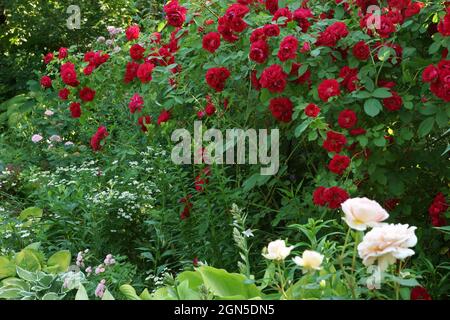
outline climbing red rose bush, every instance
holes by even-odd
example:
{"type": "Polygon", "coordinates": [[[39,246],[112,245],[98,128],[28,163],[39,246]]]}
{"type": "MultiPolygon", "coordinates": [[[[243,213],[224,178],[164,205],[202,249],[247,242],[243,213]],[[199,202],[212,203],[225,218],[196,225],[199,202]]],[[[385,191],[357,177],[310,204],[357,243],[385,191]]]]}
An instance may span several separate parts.
{"type": "MultiPolygon", "coordinates": [[[[448,180],[448,126],[450,114],[450,8],[448,2],[404,0],[400,1],[345,0],[315,1],[263,0],[213,1],[172,1],[164,5],[165,20],[159,23],[136,22],[110,34],[108,40],[97,41],[89,52],[77,52],[75,47],[61,48],[58,53],[47,53],[43,56],[44,68],[35,95],[37,100],[36,117],[44,106],[56,112],[49,121],[61,137],[75,144],[76,152],[101,159],[120,150],[124,154],[138,150],[144,145],[163,144],[169,151],[175,144],[169,139],[174,129],[183,128],[193,132],[193,121],[201,119],[205,128],[280,129],[280,168],[275,176],[261,176],[260,165],[199,165],[183,167],[188,176],[178,180],[171,201],[165,201],[161,208],[174,215],[181,238],[178,243],[193,243],[184,253],[189,260],[203,253],[207,261],[222,246],[230,246],[216,234],[210,236],[217,247],[203,250],[198,248],[211,225],[216,224],[223,230],[229,223],[222,207],[232,205],[222,194],[233,194],[247,209],[252,228],[262,230],[275,239],[291,237],[294,231],[284,229],[291,224],[306,223],[308,218],[331,220],[342,226],[341,206],[350,199],[363,196],[378,201],[395,222],[416,226],[417,255],[405,263],[420,269],[425,258],[438,265],[447,258],[448,180]],[[371,5],[379,5],[379,11],[367,11],[371,5]],[[183,228],[199,234],[195,237],[183,228]]],[[[393,260],[378,253],[370,242],[362,247],[367,265],[378,256],[388,266],[393,260]]],[[[374,241],[395,230],[408,234],[415,230],[394,226],[375,230],[366,240],[374,241]]],[[[31,120],[27,140],[36,134],[44,135],[46,123],[31,120]]],[[[364,239],[353,234],[355,244],[364,239]]],[[[261,249],[268,239],[258,239],[261,249]]],[[[421,295],[420,289],[415,289],[413,296],[421,295]]]]}

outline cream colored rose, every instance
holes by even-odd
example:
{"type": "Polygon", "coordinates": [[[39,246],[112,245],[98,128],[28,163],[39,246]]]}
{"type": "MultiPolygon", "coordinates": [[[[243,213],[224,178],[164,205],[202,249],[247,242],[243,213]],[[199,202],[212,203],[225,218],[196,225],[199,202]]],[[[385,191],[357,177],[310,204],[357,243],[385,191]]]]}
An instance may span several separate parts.
{"type": "Polygon", "coordinates": [[[321,254],[315,251],[305,250],[302,255],[302,257],[297,256],[293,259],[294,263],[301,267],[302,267],[304,272],[314,270],[319,270],[321,269],[321,265],[324,258],[325,257],[321,254]]]}
{"type": "Polygon", "coordinates": [[[293,248],[295,247],[291,246],[287,248],[284,240],[275,240],[277,241],[270,242],[267,249],[267,253],[263,254],[263,256],[267,259],[272,260],[276,260],[280,261],[285,259],[290,253],[293,248]]]}
{"type": "Polygon", "coordinates": [[[358,251],[359,255],[363,260],[364,265],[369,266],[373,264],[377,261],[381,271],[386,270],[389,265],[395,263],[397,259],[403,260],[404,259],[415,254],[413,250],[408,248],[415,246],[417,243],[417,238],[415,234],[416,227],[409,227],[409,225],[395,224],[386,224],[375,227],[365,235],[362,241],[358,246],[358,251]]]}
{"type": "Polygon", "coordinates": [[[369,227],[373,227],[377,225],[382,221],[386,220],[390,215],[375,201],[365,198],[353,198],[345,201],[341,206],[342,209],[346,216],[343,218],[350,228],[360,231],[364,231],[369,227]]]}

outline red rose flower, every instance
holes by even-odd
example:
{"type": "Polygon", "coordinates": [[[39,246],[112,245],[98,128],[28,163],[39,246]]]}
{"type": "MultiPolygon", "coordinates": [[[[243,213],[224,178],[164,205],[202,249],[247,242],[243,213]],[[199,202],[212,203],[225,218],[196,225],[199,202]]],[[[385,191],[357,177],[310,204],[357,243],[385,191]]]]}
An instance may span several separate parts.
{"type": "Polygon", "coordinates": [[[60,71],[61,76],[62,80],[65,84],[70,86],[75,87],[79,85],[79,82],[77,78],[77,74],[75,69],[75,65],[73,63],[67,62],[61,66],[60,71]]]}
{"type": "Polygon", "coordinates": [[[272,114],[278,121],[287,123],[291,121],[292,120],[293,108],[293,104],[289,98],[279,97],[281,98],[275,98],[271,99],[270,103],[269,108],[272,114]]]}
{"type": "Polygon", "coordinates": [[[309,28],[311,24],[308,19],[313,17],[313,15],[310,9],[306,8],[299,8],[293,12],[293,20],[295,20],[299,26],[301,28],[303,33],[307,33],[309,28]]]}
{"type": "Polygon", "coordinates": [[[137,76],[137,72],[139,68],[140,65],[134,61],[132,62],[127,63],[126,70],[124,78],[124,82],[127,83],[128,83],[134,80],[137,76]]]}
{"type": "Polygon", "coordinates": [[[324,30],[319,36],[317,40],[317,46],[321,46],[334,47],[336,46],[338,41],[343,38],[347,36],[349,32],[348,31],[346,24],[342,22],[335,22],[324,30]]]}
{"type": "Polygon", "coordinates": [[[53,53],[50,53],[46,54],[43,58],[43,60],[45,64],[49,64],[53,59],[54,57],[53,53]]]}
{"type": "Polygon", "coordinates": [[[144,53],[146,50],[142,46],[138,44],[133,44],[135,45],[132,45],[129,52],[130,52],[130,55],[133,60],[140,60],[144,58],[144,53]]]}
{"type": "Polygon", "coordinates": [[[66,88],[64,88],[59,91],[58,95],[61,100],[67,100],[70,93],[70,91],[66,88]]]}
{"type": "Polygon", "coordinates": [[[152,74],[154,67],[154,65],[147,62],[140,65],[137,71],[137,77],[140,79],[141,83],[147,83],[151,81],[152,79],[152,74]]]}
{"type": "Polygon", "coordinates": [[[281,18],[285,18],[283,23],[279,24],[280,26],[285,27],[287,26],[288,22],[292,21],[293,17],[292,12],[288,9],[290,8],[284,7],[286,8],[281,8],[277,10],[274,14],[272,21],[277,22],[278,24],[278,20],[281,18]]]}
{"type": "Polygon", "coordinates": [[[157,120],[157,124],[160,125],[170,120],[171,116],[171,115],[170,111],[164,110],[160,113],[160,114],[157,120]]]}
{"type": "Polygon", "coordinates": [[[323,148],[329,152],[332,152],[337,153],[341,152],[344,146],[347,142],[347,141],[346,137],[342,134],[332,131],[328,131],[327,133],[327,137],[323,144],[323,148]]]}
{"type": "Polygon", "coordinates": [[[296,37],[289,35],[284,38],[280,44],[278,55],[277,55],[281,62],[282,61],[286,61],[291,59],[295,59],[297,57],[298,45],[298,41],[296,37]]]}
{"type": "Polygon", "coordinates": [[[166,13],[166,17],[169,25],[176,27],[182,27],[186,19],[186,17],[187,9],[184,7],[179,5],[178,0],[171,0],[168,4],[164,6],[164,12],[166,13]]]}
{"type": "Polygon", "coordinates": [[[439,32],[440,33],[444,36],[450,36],[450,9],[448,9],[446,14],[442,20],[439,23],[437,28],[439,32]]]}
{"type": "Polygon", "coordinates": [[[328,166],[328,167],[330,171],[339,175],[342,175],[345,170],[347,169],[351,162],[350,158],[344,155],[335,154],[328,166]]]}
{"type": "Polygon", "coordinates": [[[212,68],[208,70],[205,77],[207,84],[218,92],[220,92],[224,90],[226,80],[230,77],[231,73],[228,69],[223,67],[218,67],[220,68],[212,68]]]}
{"type": "Polygon", "coordinates": [[[365,134],[367,131],[365,129],[361,128],[354,128],[356,129],[351,129],[349,132],[351,136],[356,136],[365,134]]]}
{"type": "Polygon", "coordinates": [[[310,117],[314,118],[318,116],[321,110],[318,106],[312,103],[311,103],[307,105],[304,111],[305,114],[309,117],[310,117]]]}
{"type": "Polygon", "coordinates": [[[207,167],[202,170],[202,171],[195,179],[195,189],[199,192],[203,192],[204,190],[204,186],[209,183],[208,175],[209,177],[211,173],[209,167],[207,167]]]}
{"type": "Polygon", "coordinates": [[[359,41],[359,42],[355,44],[352,50],[353,55],[359,60],[364,61],[366,61],[370,56],[370,47],[363,41],[359,41]]]}
{"type": "Polygon", "coordinates": [[[345,110],[343,110],[339,115],[338,119],[338,123],[340,127],[345,129],[349,129],[353,127],[357,124],[357,117],[355,112],[351,110],[347,109],[345,110]]]}
{"type": "Polygon", "coordinates": [[[93,100],[95,97],[96,91],[93,90],[87,87],[84,87],[79,93],[80,99],[85,102],[89,102],[93,100]]]}
{"type": "Polygon", "coordinates": [[[408,18],[415,15],[419,14],[424,5],[420,2],[412,2],[414,3],[410,3],[406,9],[403,12],[405,18],[408,18]]]}
{"type": "Polygon", "coordinates": [[[268,11],[273,15],[277,11],[279,7],[278,4],[278,0],[266,0],[265,2],[265,6],[268,11]]]}
{"type": "Polygon", "coordinates": [[[96,133],[92,136],[90,144],[92,149],[95,151],[98,151],[102,149],[101,143],[105,138],[109,136],[109,134],[107,131],[106,127],[102,126],[100,127],[99,127],[96,133]]]}
{"type": "Polygon", "coordinates": [[[265,33],[263,28],[258,28],[254,30],[253,30],[250,36],[250,42],[252,43],[256,42],[260,40],[266,41],[267,37],[267,36],[265,33]]]}
{"type": "Polygon", "coordinates": [[[442,216],[447,210],[449,206],[446,201],[446,199],[443,193],[438,193],[434,199],[432,204],[431,205],[428,210],[430,216],[432,220],[432,225],[436,227],[442,227],[442,226],[446,225],[446,221],[444,217],[442,216]]]}
{"type": "Polygon", "coordinates": [[[43,76],[40,81],[41,86],[46,89],[52,87],[52,81],[50,77],[48,76],[43,76]]]}
{"type": "Polygon", "coordinates": [[[210,32],[203,37],[202,43],[203,49],[204,49],[212,53],[214,53],[220,46],[221,42],[220,38],[220,34],[216,32],[210,32]]]}
{"type": "Polygon", "coordinates": [[[439,78],[439,69],[437,68],[433,65],[429,65],[429,66],[425,68],[422,74],[422,78],[423,82],[427,83],[429,82],[433,82],[439,78]]]}
{"type": "Polygon", "coordinates": [[[151,124],[152,120],[151,116],[147,115],[148,116],[143,116],[139,117],[138,122],[139,126],[140,124],[141,129],[143,132],[147,132],[148,130],[147,125],[151,124]]]}
{"type": "Polygon", "coordinates": [[[427,290],[424,288],[420,286],[416,286],[411,290],[410,297],[411,300],[432,300],[432,299],[427,290]]]}
{"type": "Polygon", "coordinates": [[[267,88],[270,92],[275,93],[279,93],[283,92],[286,86],[287,82],[287,74],[283,70],[281,66],[276,64],[272,65],[264,70],[261,75],[260,82],[262,88],[267,88]]]}
{"type": "Polygon", "coordinates": [[[135,25],[128,27],[126,31],[126,36],[129,42],[130,41],[140,38],[139,37],[140,33],[140,29],[139,26],[135,25]]]}
{"type": "Polygon", "coordinates": [[[261,64],[265,62],[266,62],[267,59],[269,54],[269,47],[266,41],[264,40],[259,40],[257,41],[252,43],[251,46],[249,56],[251,60],[261,64]]]}
{"type": "Polygon", "coordinates": [[[80,118],[81,114],[81,107],[80,103],[74,102],[70,104],[69,108],[71,113],[71,117],[74,118],[80,118]]]}
{"type": "Polygon", "coordinates": [[[60,60],[65,59],[68,55],[68,49],[63,47],[61,47],[58,52],[58,57],[60,60]]]}
{"type": "Polygon", "coordinates": [[[340,208],[341,204],[346,201],[349,197],[349,194],[344,190],[338,187],[332,187],[327,189],[326,189],[323,194],[323,198],[324,198],[327,204],[330,209],[336,209],[340,208]]]}
{"type": "Polygon", "coordinates": [[[144,105],[144,100],[138,93],[134,94],[130,100],[129,107],[130,112],[131,112],[133,115],[136,111],[141,112],[144,105]]]}
{"type": "Polygon", "coordinates": [[[395,32],[396,29],[395,26],[389,18],[385,16],[381,16],[381,28],[378,29],[378,27],[376,30],[381,38],[389,38],[391,34],[391,33],[395,32]]]}
{"type": "Polygon", "coordinates": [[[383,106],[389,111],[396,111],[400,110],[403,104],[403,100],[402,100],[401,96],[399,96],[397,92],[393,91],[391,91],[392,95],[392,97],[387,98],[383,99],[383,106]]]}
{"type": "Polygon", "coordinates": [[[280,32],[280,29],[278,25],[272,24],[267,24],[263,26],[262,30],[265,36],[270,37],[275,37],[279,36],[280,32]]]}
{"type": "Polygon", "coordinates": [[[83,73],[87,76],[91,75],[95,68],[95,65],[91,64],[90,64],[84,68],[83,73]]]}
{"type": "Polygon", "coordinates": [[[322,81],[322,82],[318,87],[318,94],[321,100],[325,101],[323,102],[328,102],[328,101],[331,97],[338,96],[341,94],[339,82],[337,80],[333,79],[329,79],[322,81]]]}
{"type": "Polygon", "coordinates": [[[316,189],[313,194],[313,202],[314,204],[319,206],[323,206],[326,204],[326,200],[324,197],[324,193],[326,190],[326,188],[322,186],[316,189]]]}

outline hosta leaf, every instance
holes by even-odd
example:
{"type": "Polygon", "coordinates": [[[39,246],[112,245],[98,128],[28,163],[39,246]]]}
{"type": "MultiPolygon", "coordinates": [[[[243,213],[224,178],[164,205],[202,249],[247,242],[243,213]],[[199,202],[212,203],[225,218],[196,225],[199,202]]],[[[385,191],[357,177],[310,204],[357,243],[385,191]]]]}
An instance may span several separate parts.
{"type": "Polygon", "coordinates": [[[51,269],[53,273],[66,272],[70,264],[71,259],[71,255],[69,251],[67,250],[63,250],[58,252],[57,252],[51,256],[48,260],[47,265],[50,267],[54,267],[51,269]]]}
{"type": "Polygon", "coordinates": [[[77,291],[75,298],[75,300],[89,300],[89,298],[87,292],[85,288],[81,283],[77,291]]]}

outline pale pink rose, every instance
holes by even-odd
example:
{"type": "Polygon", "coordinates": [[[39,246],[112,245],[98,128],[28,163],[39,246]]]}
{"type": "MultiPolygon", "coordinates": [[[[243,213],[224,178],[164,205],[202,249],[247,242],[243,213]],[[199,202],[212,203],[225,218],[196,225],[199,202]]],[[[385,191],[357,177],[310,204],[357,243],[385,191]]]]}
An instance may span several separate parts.
{"type": "Polygon", "coordinates": [[[285,259],[290,253],[294,247],[292,246],[288,247],[287,248],[284,240],[275,240],[277,241],[270,242],[267,249],[267,253],[263,254],[263,256],[267,259],[272,260],[276,260],[280,261],[285,259]]]}
{"type": "Polygon", "coordinates": [[[324,258],[324,256],[318,252],[309,250],[305,250],[302,255],[302,257],[297,256],[293,260],[295,264],[301,267],[302,267],[304,272],[316,270],[321,270],[321,265],[324,258]]]}
{"type": "Polygon", "coordinates": [[[47,110],[44,112],[45,116],[48,116],[49,117],[54,115],[54,112],[51,110],[47,110]]]}
{"type": "Polygon", "coordinates": [[[409,225],[395,224],[384,224],[374,228],[365,235],[362,241],[358,246],[358,251],[359,255],[363,260],[364,265],[369,266],[377,262],[380,269],[382,271],[386,270],[390,264],[394,264],[397,259],[402,260],[416,253],[409,247],[414,247],[417,243],[417,238],[415,234],[416,227],[409,227],[409,225]]]}
{"type": "Polygon", "coordinates": [[[369,227],[373,227],[377,225],[381,222],[387,219],[389,215],[377,202],[366,198],[354,198],[346,200],[341,206],[342,209],[346,216],[343,218],[350,228],[360,231],[364,231],[369,227]]]}
{"type": "Polygon", "coordinates": [[[58,135],[53,135],[48,139],[52,142],[61,142],[62,140],[62,138],[58,135]]]}

